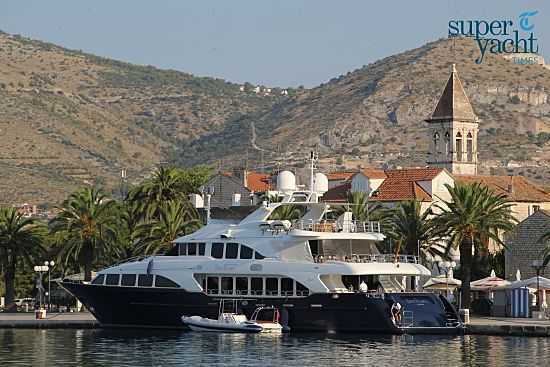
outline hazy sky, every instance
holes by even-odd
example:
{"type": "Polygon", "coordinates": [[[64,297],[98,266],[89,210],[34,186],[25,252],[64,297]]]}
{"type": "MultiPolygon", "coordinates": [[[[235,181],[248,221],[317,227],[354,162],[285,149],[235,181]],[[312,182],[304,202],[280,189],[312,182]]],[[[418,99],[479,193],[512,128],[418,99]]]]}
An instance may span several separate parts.
{"type": "Polygon", "coordinates": [[[315,86],[332,78],[387,56],[413,48],[448,35],[448,20],[460,19],[513,20],[516,25],[520,13],[536,10],[540,13],[532,19],[541,54],[550,61],[550,1],[480,1],[426,1],[312,1],[287,0],[265,1],[231,1],[93,0],[84,1],[68,0],[0,0],[0,29],[13,34],[17,34],[104,56],[134,63],[175,69],[201,76],[213,76],[240,83],[245,81],[272,86],[315,86]]]}

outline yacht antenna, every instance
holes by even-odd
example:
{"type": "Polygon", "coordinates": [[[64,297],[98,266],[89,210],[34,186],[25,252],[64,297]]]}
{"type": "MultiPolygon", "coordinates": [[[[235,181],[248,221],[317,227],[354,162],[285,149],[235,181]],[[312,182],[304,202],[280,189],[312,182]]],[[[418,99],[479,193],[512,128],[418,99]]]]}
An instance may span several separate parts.
{"type": "Polygon", "coordinates": [[[317,161],[318,157],[318,153],[315,153],[315,151],[311,151],[310,154],[311,161],[310,172],[310,190],[312,194],[314,190],[314,176],[315,164],[317,161]]]}

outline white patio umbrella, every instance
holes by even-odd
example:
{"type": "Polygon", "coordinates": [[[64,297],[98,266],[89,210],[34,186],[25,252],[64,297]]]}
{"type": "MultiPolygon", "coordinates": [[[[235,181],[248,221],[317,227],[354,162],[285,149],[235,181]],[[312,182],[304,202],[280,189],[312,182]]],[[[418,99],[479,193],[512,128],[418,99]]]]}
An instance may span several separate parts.
{"type": "Polygon", "coordinates": [[[428,290],[446,290],[453,291],[457,287],[461,285],[461,281],[452,277],[447,277],[444,275],[439,275],[439,276],[431,278],[424,284],[423,289],[428,290]]]}

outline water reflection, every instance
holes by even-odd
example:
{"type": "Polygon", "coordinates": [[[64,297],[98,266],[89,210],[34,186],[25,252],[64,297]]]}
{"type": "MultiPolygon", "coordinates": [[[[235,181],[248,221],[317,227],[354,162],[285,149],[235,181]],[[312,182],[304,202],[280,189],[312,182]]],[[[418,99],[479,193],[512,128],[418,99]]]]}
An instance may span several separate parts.
{"type": "Polygon", "coordinates": [[[299,366],[320,365],[353,366],[374,364],[378,366],[410,365],[487,366],[520,365],[547,365],[547,359],[550,354],[550,340],[546,338],[475,336],[452,337],[432,336],[382,336],[335,334],[285,334],[281,335],[265,334],[216,334],[173,331],[113,330],[20,330],[2,329],[0,333],[0,366],[55,366],[62,365],[97,366],[188,365],[226,366],[231,365],[299,366]]]}

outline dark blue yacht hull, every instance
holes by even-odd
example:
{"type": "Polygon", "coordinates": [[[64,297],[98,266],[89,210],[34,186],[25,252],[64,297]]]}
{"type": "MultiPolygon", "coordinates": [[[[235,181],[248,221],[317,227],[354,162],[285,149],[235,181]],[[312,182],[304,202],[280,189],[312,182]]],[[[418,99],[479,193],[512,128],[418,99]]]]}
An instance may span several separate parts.
{"type": "MultiPolygon", "coordinates": [[[[339,293],[335,294],[315,294],[300,298],[240,296],[238,306],[246,316],[250,317],[256,308],[262,306],[276,306],[281,314],[280,323],[288,330],[295,332],[336,332],[390,334],[414,333],[435,334],[454,334],[463,332],[462,324],[451,320],[459,320],[456,312],[446,300],[429,293],[391,293],[381,298],[359,293],[339,293]],[[390,309],[393,302],[400,302],[403,306],[403,310],[410,312],[412,323],[398,328],[391,320],[390,309]]],[[[157,328],[171,328],[184,329],[188,328],[181,322],[182,315],[191,316],[196,315],[209,318],[217,318],[220,297],[198,293],[190,293],[181,289],[110,286],[63,282],[60,284],[81,301],[104,327],[157,328]]]]}

